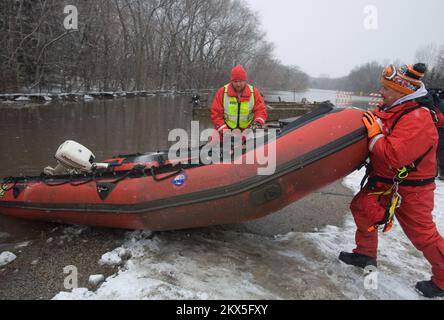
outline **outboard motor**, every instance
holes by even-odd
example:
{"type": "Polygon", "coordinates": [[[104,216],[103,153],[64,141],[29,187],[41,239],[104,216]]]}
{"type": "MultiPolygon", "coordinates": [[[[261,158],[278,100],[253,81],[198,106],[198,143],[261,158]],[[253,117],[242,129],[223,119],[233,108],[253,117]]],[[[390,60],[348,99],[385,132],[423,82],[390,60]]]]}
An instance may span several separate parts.
{"type": "Polygon", "coordinates": [[[95,163],[95,157],[93,153],[87,148],[80,144],[74,141],[68,140],[61,145],[56,152],[55,157],[58,163],[55,169],[49,166],[44,169],[44,173],[47,175],[81,174],[91,172],[98,168],[108,168],[109,164],[103,163],[95,163]]]}

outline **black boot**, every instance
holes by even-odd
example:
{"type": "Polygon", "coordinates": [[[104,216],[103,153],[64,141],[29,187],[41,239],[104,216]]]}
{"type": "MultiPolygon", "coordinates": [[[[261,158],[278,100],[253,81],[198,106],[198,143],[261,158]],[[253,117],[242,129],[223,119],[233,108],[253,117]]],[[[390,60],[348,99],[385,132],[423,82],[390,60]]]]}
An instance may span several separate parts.
{"type": "Polygon", "coordinates": [[[376,258],[374,258],[367,256],[359,254],[353,253],[341,252],[339,256],[339,259],[345,263],[349,265],[351,265],[359,267],[364,269],[368,266],[372,266],[377,267],[377,263],[376,258]]]}
{"type": "Polygon", "coordinates": [[[416,285],[416,289],[422,294],[426,297],[429,298],[444,297],[444,290],[435,285],[432,281],[421,281],[423,282],[418,282],[416,285]]]}

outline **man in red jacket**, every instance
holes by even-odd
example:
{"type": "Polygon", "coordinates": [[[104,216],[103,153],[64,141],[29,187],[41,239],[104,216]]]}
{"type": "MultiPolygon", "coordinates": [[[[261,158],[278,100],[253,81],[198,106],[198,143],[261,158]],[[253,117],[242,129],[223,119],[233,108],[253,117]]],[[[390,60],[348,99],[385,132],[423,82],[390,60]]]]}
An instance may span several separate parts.
{"type": "Polygon", "coordinates": [[[430,281],[417,282],[416,289],[427,297],[444,297],[444,240],[438,231],[433,219],[435,180],[437,170],[436,155],[438,140],[437,126],[443,124],[430,111],[433,101],[421,80],[426,70],[424,63],[397,68],[390,66],[385,69],[381,81],[383,86],[380,92],[383,98],[383,105],[372,112],[367,112],[363,120],[368,132],[371,165],[368,169],[369,179],[367,184],[353,200],[350,207],[357,226],[356,239],[356,249],[351,253],[341,252],[339,259],[347,264],[364,268],[377,265],[378,229],[383,228],[386,233],[392,227],[394,215],[407,236],[418,250],[422,252],[432,266],[433,276],[430,281]]]}
{"type": "Polygon", "coordinates": [[[248,128],[256,129],[263,127],[267,119],[267,111],[261,94],[259,90],[251,85],[247,85],[247,74],[243,67],[239,65],[232,69],[231,76],[231,82],[218,90],[214,99],[211,110],[211,117],[214,124],[215,128],[221,135],[225,132],[234,129],[244,130],[248,128]]]}

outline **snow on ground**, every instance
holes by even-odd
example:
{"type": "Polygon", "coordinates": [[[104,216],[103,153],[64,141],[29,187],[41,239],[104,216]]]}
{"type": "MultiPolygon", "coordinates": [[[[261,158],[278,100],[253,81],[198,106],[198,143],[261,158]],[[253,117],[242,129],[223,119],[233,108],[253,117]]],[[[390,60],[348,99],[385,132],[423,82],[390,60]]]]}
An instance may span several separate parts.
{"type": "MultiPolygon", "coordinates": [[[[419,252],[415,249],[397,223],[394,228],[389,234],[379,235],[378,278],[378,289],[368,291],[362,286],[352,286],[346,282],[338,282],[338,286],[346,297],[353,299],[357,296],[361,298],[380,299],[421,299],[413,288],[417,281],[430,279],[431,267],[419,252]]],[[[319,248],[327,258],[334,259],[338,254],[339,248],[343,248],[349,251],[355,247],[354,243],[355,225],[351,215],[346,221],[343,228],[327,227],[319,234],[307,234],[306,237],[317,243],[319,248]]],[[[444,196],[444,183],[437,181],[437,189],[435,193],[435,204],[434,217],[440,231],[444,235],[444,196]]],[[[344,180],[344,185],[357,193],[359,189],[360,182],[364,173],[360,171],[352,174],[344,180]]],[[[345,276],[348,271],[357,268],[342,265],[336,269],[335,276],[345,276]]],[[[355,281],[360,281],[359,277],[353,277],[355,281]]]]}
{"type": "MultiPolygon", "coordinates": [[[[366,277],[363,270],[343,264],[337,258],[340,251],[354,249],[355,224],[349,212],[342,228],[327,226],[318,232],[310,233],[292,233],[275,237],[271,237],[221,230],[164,233],[130,232],[121,247],[103,255],[100,263],[119,264],[120,268],[118,273],[108,278],[95,292],[83,288],[57,294],[53,299],[236,299],[241,300],[262,299],[423,299],[414,289],[415,282],[430,278],[430,266],[420,253],[416,251],[397,224],[389,234],[380,236],[379,268],[376,274],[377,288],[365,288],[366,277]]],[[[444,233],[444,183],[439,180],[436,193],[435,216],[440,232],[444,233]]],[[[344,185],[357,192],[363,171],[356,172],[344,179],[344,185]]]]}

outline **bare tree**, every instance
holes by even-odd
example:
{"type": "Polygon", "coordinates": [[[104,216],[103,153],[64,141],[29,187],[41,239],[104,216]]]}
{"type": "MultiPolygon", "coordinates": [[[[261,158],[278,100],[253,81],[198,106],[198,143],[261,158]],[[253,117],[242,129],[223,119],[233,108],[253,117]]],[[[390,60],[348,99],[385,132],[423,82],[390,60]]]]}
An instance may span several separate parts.
{"type": "Polygon", "coordinates": [[[228,78],[231,67],[239,63],[244,64],[260,84],[269,87],[303,87],[305,75],[296,68],[285,67],[273,57],[271,44],[264,41],[264,33],[260,30],[259,17],[240,0],[72,0],[79,13],[79,30],[69,32],[63,28],[63,2],[55,0],[2,0],[0,4],[0,75],[0,91],[25,90],[58,90],[62,91],[123,90],[209,88],[218,86],[228,78]]]}

